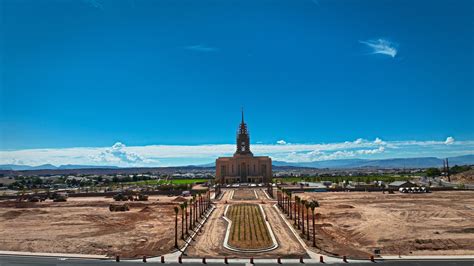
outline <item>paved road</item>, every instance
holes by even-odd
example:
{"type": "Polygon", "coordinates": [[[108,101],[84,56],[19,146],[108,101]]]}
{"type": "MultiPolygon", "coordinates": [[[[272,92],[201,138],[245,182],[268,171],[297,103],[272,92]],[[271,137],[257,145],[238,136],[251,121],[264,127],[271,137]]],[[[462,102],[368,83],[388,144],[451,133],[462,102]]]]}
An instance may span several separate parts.
{"type": "MultiPolygon", "coordinates": [[[[102,265],[106,264],[113,265],[144,265],[144,262],[134,262],[126,261],[116,262],[112,260],[71,259],[50,258],[44,257],[34,257],[4,256],[0,256],[0,266],[16,266],[31,265],[48,266],[53,265],[57,266],[68,265],[102,265]]],[[[414,261],[406,260],[399,260],[397,261],[377,261],[378,264],[394,266],[398,265],[421,266],[474,266],[474,260],[456,260],[450,261],[442,260],[418,260],[414,261]]],[[[202,266],[202,263],[192,262],[190,263],[185,263],[181,264],[175,263],[166,263],[166,265],[186,265],[191,266],[198,265],[202,266]]],[[[374,265],[374,263],[366,262],[368,263],[331,263],[331,265],[345,265],[349,264],[364,265],[374,265]]],[[[283,260],[283,265],[292,266],[300,266],[303,264],[295,263],[287,263],[283,260]]],[[[278,265],[275,263],[259,263],[257,261],[255,265],[278,265]]],[[[164,265],[158,262],[149,262],[145,265],[164,265]]],[[[234,265],[251,265],[243,262],[237,262],[230,264],[234,265]]],[[[222,263],[208,262],[207,265],[226,265],[222,263]]],[[[314,264],[304,263],[307,265],[312,265],[314,264]]],[[[314,265],[320,264],[321,263],[316,263],[314,265]]]]}

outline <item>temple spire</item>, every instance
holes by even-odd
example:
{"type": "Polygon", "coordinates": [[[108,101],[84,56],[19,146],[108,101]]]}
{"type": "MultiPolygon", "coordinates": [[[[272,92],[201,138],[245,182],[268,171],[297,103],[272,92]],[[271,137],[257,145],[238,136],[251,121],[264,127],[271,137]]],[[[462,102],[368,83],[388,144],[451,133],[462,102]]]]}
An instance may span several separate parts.
{"type": "Polygon", "coordinates": [[[247,129],[247,125],[245,124],[244,117],[244,112],[242,107],[241,112],[241,119],[242,119],[241,123],[237,132],[237,147],[236,154],[241,154],[245,155],[249,154],[252,155],[251,151],[250,150],[250,141],[249,134],[247,129]]]}

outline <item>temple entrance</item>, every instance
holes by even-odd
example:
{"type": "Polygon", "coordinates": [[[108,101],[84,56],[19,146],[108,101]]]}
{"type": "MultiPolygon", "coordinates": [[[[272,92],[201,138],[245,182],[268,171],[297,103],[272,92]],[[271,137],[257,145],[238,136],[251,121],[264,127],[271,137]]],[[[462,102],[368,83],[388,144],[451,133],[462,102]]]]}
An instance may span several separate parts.
{"type": "Polygon", "coordinates": [[[247,182],[247,168],[245,163],[242,163],[241,166],[241,181],[243,182],[247,182]]]}

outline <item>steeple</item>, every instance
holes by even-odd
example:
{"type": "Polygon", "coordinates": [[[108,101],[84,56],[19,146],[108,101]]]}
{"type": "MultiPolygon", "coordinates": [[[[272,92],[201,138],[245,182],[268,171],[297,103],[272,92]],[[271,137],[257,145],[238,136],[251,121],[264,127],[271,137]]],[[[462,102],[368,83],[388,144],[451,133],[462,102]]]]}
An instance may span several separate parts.
{"type": "Polygon", "coordinates": [[[250,150],[250,141],[249,134],[247,128],[247,126],[244,120],[244,114],[243,109],[242,107],[241,114],[242,118],[237,134],[237,149],[235,153],[235,154],[248,155],[252,155],[252,154],[250,150]]]}

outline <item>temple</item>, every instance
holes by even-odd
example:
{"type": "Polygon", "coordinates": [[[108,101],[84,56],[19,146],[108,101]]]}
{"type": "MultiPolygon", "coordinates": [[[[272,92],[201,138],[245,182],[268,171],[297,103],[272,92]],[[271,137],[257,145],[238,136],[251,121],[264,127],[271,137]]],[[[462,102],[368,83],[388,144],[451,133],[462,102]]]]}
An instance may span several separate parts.
{"type": "Polygon", "coordinates": [[[232,157],[219,157],[216,161],[216,183],[224,184],[239,183],[267,183],[271,182],[272,174],[272,162],[270,157],[266,156],[254,156],[250,149],[250,138],[247,126],[244,120],[244,114],[242,110],[242,119],[237,133],[236,144],[236,151],[232,157]]]}

